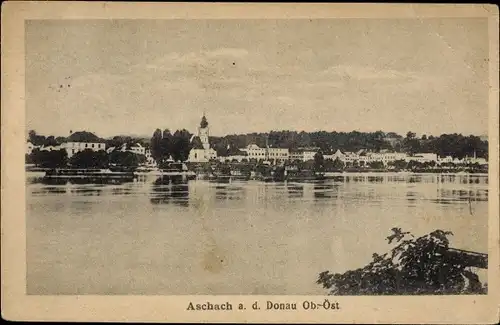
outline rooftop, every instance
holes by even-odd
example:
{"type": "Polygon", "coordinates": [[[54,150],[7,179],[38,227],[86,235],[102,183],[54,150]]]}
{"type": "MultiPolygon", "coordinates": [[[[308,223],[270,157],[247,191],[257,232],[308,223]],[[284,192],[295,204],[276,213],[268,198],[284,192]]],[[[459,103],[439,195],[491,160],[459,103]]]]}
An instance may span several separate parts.
{"type": "Polygon", "coordinates": [[[208,122],[204,114],[203,116],[200,123],[200,127],[202,128],[206,128],[208,126],[208,122]]]}
{"type": "Polygon", "coordinates": [[[102,139],[97,136],[93,133],[85,131],[79,131],[73,133],[69,136],[66,138],[66,142],[72,142],[101,143],[106,142],[102,139]]]}

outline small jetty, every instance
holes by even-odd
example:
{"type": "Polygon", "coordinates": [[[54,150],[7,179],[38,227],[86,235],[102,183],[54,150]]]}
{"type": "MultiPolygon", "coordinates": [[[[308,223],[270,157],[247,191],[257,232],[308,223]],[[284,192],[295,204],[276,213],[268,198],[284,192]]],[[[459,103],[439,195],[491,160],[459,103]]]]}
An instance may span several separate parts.
{"type": "Polygon", "coordinates": [[[451,264],[460,263],[470,267],[475,267],[484,269],[488,269],[488,254],[453,248],[447,248],[449,249],[444,249],[440,252],[445,260],[451,264]]]}

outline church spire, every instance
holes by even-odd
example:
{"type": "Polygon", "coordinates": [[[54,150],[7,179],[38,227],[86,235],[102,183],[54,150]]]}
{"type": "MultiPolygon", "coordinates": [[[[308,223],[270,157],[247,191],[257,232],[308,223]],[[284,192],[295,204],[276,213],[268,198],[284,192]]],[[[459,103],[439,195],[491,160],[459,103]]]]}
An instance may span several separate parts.
{"type": "Polygon", "coordinates": [[[203,116],[201,120],[200,127],[202,128],[206,128],[208,126],[208,122],[205,116],[205,114],[203,114],[203,116]]]}

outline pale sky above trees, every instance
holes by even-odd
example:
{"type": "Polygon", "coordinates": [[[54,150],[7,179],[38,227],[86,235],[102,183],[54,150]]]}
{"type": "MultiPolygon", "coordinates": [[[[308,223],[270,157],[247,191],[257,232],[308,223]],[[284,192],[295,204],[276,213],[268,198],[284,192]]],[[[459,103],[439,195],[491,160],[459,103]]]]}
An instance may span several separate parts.
{"type": "Polygon", "coordinates": [[[391,20],[385,19],[260,20],[144,20],[30,21],[26,23],[26,130],[35,129],[39,134],[68,135],[69,131],[87,130],[104,137],[120,134],[151,135],[156,128],[185,129],[195,132],[205,111],[213,135],[279,130],[394,131],[402,135],[411,130],[419,134],[459,133],[481,135],[488,133],[488,46],[487,23],[486,19],[458,19],[391,20]]]}

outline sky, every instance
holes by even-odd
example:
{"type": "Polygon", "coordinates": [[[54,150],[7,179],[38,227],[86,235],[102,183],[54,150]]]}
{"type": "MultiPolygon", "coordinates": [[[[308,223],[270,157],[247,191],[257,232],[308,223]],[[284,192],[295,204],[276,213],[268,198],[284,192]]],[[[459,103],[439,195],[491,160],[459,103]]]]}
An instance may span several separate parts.
{"type": "Polygon", "coordinates": [[[194,133],[204,112],[209,122],[211,135],[219,135],[277,130],[316,131],[378,131],[435,135],[450,133],[483,135],[488,133],[488,47],[487,20],[478,18],[400,19],[194,20],[35,20],[26,22],[26,129],[46,135],[66,136],[71,131],[90,131],[104,137],[122,134],[151,135],[156,128],[173,130],[185,128],[194,133]]]}

